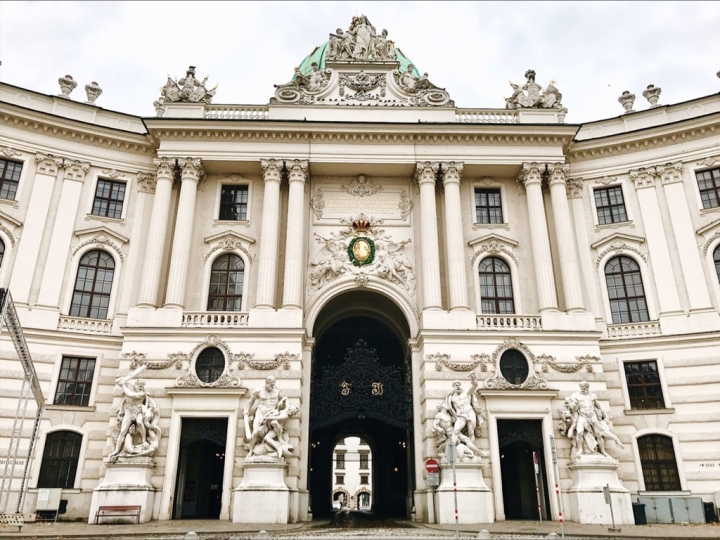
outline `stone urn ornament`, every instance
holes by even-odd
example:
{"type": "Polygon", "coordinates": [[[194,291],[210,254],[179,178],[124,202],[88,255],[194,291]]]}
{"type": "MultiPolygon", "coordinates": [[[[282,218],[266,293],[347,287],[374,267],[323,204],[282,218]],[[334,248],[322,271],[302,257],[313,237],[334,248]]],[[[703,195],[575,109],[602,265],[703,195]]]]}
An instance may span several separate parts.
{"type": "Polygon", "coordinates": [[[92,82],[84,87],[87,95],[87,99],[86,103],[90,103],[91,104],[95,102],[97,98],[101,95],[103,91],[100,87],[97,82],[92,82]]]}
{"type": "Polygon", "coordinates": [[[71,75],[65,75],[64,77],[60,77],[58,80],[61,90],[60,97],[69,98],[69,94],[77,87],[77,83],[71,75]]]}
{"type": "Polygon", "coordinates": [[[618,101],[624,108],[626,113],[634,112],[633,110],[633,106],[636,98],[635,94],[630,93],[630,91],[626,90],[621,95],[618,99],[618,101]]]}
{"type": "Polygon", "coordinates": [[[651,84],[643,91],[643,96],[647,99],[650,104],[651,109],[659,106],[658,102],[662,89],[651,84]]]}
{"type": "Polygon", "coordinates": [[[153,107],[155,108],[156,116],[158,117],[162,117],[165,111],[164,99],[165,98],[161,97],[159,99],[153,102],[153,107]]]}

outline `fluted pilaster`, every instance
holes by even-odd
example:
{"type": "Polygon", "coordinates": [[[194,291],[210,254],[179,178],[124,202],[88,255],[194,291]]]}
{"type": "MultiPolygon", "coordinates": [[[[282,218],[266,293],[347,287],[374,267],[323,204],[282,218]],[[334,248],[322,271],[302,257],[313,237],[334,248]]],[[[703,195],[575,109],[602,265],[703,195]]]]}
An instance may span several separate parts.
{"type": "Polygon", "coordinates": [[[464,249],[460,192],[460,182],[464,164],[460,162],[445,162],[441,165],[443,176],[445,207],[445,242],[449,288],[449,309],[469,309],[468,302],[466,271],[466,261],[464,255],[464,249]]]}
{"type": "Polygon", "coordinates": [[[421,211],[422,264],[423,272],[422,280],[423,284],[424,309],[442,309],[439,262],[439,257],[435,187],[436,179],[439,168],[439,162],[417,162],[416,179],[420,187],[421,211]]]}
{"type": "Polygon", "coordinates": [[[170,264],[165,307],[183,308],[186,285],[194,218],[197,187],[200,180],[204,173],[201,158],[180,158],[177,162],[181,172],[181,187],[170,264]]]}
{"type": "Polygon", "coordinates": [[[525,186],[527,196],[528,212],[535,271],[539,311],[552,310],[557,310],[557,298],[548,233],[547,223],[542,192],[542,185],[543,175],[546,169],[545,163],[530,162],[522,164],[522,172],[517,180],[525,186]]]}
{"type": "Polygon", "coordinates": [[[164,157],[153,160],[157,171],[155,192],[150,223],[147,232],[147,243],[138,303],[139,307],[156,307],[163,254],[166,242],[167,229],[172,189],[177,159],[164,157]]]}
{"type": "Polygon", "coordinates": [[[276,282],[279,228],[280,186],[284,165],[283,161],[278,159],[262,159],[261,164],[265,184],[259,253],[258,286],[257,290],[256,307],[263,308],[274,308],[276,282]]]}
{"type": "Polygon", "coordinates": [[[569,169],[569,165],[562,163],[548,163],[547,167],[549,188],[550,188],[555,226],[555,232],[559,253],[563,289],[565,300],[565,309],[569,312],[584,310],[583,299],[577,253],[573,239],[573,229],[566,189],[566,175],[569,169]]]}
{"type": "Polygon", "coordinates": [[[304,241],[306,237],[304,227],[304,211],[305,207],[304,194],[304,186],[308,176],[308,160],[285,160],[289,187],[288,215],[287,220],[285,265],[283,297],[283,307],[302,307],[303,275],[303,269],[302,258],[304,250],[304,241]]]}

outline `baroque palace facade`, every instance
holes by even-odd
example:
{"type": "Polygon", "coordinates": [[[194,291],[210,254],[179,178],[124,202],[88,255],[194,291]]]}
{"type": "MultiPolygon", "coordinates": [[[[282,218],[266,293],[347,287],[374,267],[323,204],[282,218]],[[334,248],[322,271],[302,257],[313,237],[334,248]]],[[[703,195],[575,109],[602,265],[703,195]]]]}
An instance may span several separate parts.
{"type": "MultiPolygon", "coordinates": [[[[632,523],[630,501],[639,498],[658,521],[665,507],[691,514],[701,502],[720,504],[720,94],[671,105],[658,105],[659,87],[644,91],[651,106],[634,112],[632,94],[621,95],[624,115],[579,125],[566,123],[562,96],[552,84],[543,90],[531,69],[502,109],[462,109],[415,67],[396,45],[361,16],[313,52],[265,106],[216,105],[192,66],[181,80],[168,79],[154,117],[142,118],[97,107],[98,86],[87,85],[88,101],[73,100],[73,78],[61,77],[62,95],[47,95],[3,83],[0,87],[0,282],[12,295],[46,400],[21,513],[33,515],[42,489],[62,488],[66,519],[96,520],[106,506],[140,507],[140,521],[201,517],[244,522],[296,522],[332,512],[333,448],[344,437],[362,437],[372,451],[372,509],[426,522],[452,522],[451,449],[455,445],[461,522],[537,518],[539,506],[545,519],[606,523],[609,517],[601,488],[609,486],[616,522],[632,523]],[[439,461],[440,479],[425,470],[429,458],[439,461]]],[[[0,357],[0,452],[7,448],[24,373],[5,332],[0,357]]],[[[18,498],[31,431],[24,425],[7,512],[18,498]]]]}

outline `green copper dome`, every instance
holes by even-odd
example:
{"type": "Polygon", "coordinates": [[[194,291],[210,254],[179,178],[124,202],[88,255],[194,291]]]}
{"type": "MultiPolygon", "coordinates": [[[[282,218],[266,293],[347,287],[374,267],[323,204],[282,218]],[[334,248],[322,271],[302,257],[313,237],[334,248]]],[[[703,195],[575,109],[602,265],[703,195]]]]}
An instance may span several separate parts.
{"type": "MultiPolygon", "coordinates": [[[[300,72],[305,75],[309,75],[312,71],[311,63],[316,62],[321,70],[326,68],[326,58],[329,45],[329,41],[315,48],[299,65],[300,72]]],[[[400,70],[402,72],[406,71],[409,65],[414,63],[410,59],[405,56],[399,48],[394,47],[397,61],[399,62],[400,70]]],[[[413,73],[416,77],[420,77],[420,74],[416,66],[413,73]]]]}

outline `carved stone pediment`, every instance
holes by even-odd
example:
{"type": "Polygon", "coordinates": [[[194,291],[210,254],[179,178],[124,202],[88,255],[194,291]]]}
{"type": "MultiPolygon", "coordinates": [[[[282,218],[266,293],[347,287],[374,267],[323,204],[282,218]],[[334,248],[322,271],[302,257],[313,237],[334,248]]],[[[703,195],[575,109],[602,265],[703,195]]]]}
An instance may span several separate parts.
{"type": "Polygon", "coordinates": [[[714,243],[716,239],[720,238],[720,219],[718,219],[705,226],[697,230],[696,233],[705,241],[699,246],[702,251],[703,255],[706,255],[710,247],[714,243]]]}
{"type": "Polygon", "coordinates": [[[226,231],[210,236],[204,239],[205,243],[211,246],[209,250],[203,254],[203,259],[206,263],[213,253],[219,250],[231,251],[238,250],[244,253],[247,257],[248,263],[252,262],[254,256],[249,252],[249,245],[255,242],[253,238],[234,231],[226,231]]]}
{"type": "Polygon", "coordinates": [[[469,258],[473,265],[478,257],[484,254],[489,254],[494,255],[499,254],[503,254],[509,257],[517,264],[520,260],[513,252],[513,248],[517,247],[518,242],[500,235],[492,233],[475,239],[468,242],[468,245],[473,248],[474,252],[469,258]]]}
{"type": "Polygon", "coordinates": [[[4,212],[0,211],[0,230],[7,236],[10,241],[12,247],[14,247],[16,242],[20,238],[15,236],[14,231],[17,228],[22,227],[22,222],[15,219],[4,212]]]}
{"type": "Polygon", "coordinates": [[[118,233],[104,226],[92,228],[74,232],[74,234],[81,241],[71,249],[74,256],[84,246],[92,245],[99,248],[109,248],[117,253],[121,261],[124,261],[124,254],[122,251],[122,246],[127,243],[129,239],[118,233]]]}
{"type": "Polygon", "coordinates": [[[597,268],[608,253],[614,252],[619,254],[625,252],[630,251],[640,256],[643,261],[647,261],[647,254],[640,249],[641,244],[645,243],[645,238],[621,233],[614,233],[592,244],[590,247],[598,252],[598,257],[594,260],[597,268]]]}

